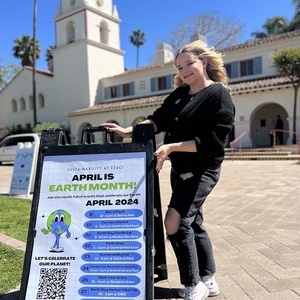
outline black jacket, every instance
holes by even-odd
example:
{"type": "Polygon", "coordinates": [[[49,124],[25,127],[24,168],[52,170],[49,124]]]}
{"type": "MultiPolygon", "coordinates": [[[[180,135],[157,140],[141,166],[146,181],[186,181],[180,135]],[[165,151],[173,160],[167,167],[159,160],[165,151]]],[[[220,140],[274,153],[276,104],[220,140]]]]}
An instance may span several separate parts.
{"type": "Polygon", "coordinates": [[[165,132],[164,144],[187,141],[190,140],[195,140],[197,149],[197,153],[183,152],[174,152],[169,155],[172,165],[176,172],[181,173],[194,171],[195,172],[199,169],[210,167],[218,167],[222,162],[224,158],[224,150],[226,143],[227,136],[232,129],[234,121],[235,109],[230,95],[227,89],[222,85],[218,83],[214,83],[205,88],[195,95],[189,95],[189,86],[179,87],[172,92],[165,100],[161,107],[147,118],[154,121],[158,129],[157,133],[161,132],[165,132]]]}

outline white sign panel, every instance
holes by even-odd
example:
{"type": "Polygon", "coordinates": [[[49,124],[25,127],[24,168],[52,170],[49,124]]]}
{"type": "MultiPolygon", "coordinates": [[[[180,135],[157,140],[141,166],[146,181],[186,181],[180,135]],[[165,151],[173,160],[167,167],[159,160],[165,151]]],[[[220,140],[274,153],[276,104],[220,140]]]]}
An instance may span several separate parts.
{"type": "Polygon", "coordinates": [[[18,147],[16,153],[13,172],[9,195],[25,195],[29,196],[30,192],[34,189],[31,189],[34,176],[36,169],[36,165],[37,147],[36,143],[27,142],[25,143],[18,143],[18,147]]]}
{"type": "Polygon", "coordinates": [[[146,250],[144,233],[146,221],[146,153],[142,152],[134,153],[117,153],[109,154],[46,156],[44,159],[36,223],[36,236],[34,241],[26,296],[26,300],[39,299],[56,299],[89,300],[108,299],[121,300],[146,299],[145,291],[146,283],[146,250]]]}

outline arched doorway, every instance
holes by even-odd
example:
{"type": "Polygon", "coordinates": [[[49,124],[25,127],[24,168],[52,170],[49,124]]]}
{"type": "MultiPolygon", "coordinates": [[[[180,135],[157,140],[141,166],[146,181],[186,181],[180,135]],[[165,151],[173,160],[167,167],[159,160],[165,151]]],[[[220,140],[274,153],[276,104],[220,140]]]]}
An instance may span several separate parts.
{"type": "MultiPolygon", "coordinates": [[[[274,119],[275,123],[279,114],[284,124],[284,130],[289,130],[289,124],[287,120],[288,114],[286,110],[280,105],[273,103],[266,103],[257,107],[252,113],[251,118],[250,116],[251,124],[250,123],[251,138],[253,147],[271,147],[269,131],[269,126],[274,119]]],[[[287,143],[288,135],[287,133],[284,133],[283,138],[283,143],[285,144],[287,143]]]]}
{"type": "Polygon", "coordinates": [[[78,127],[77,138],[78,143],[81,142],[82,135],[82,131],[87,127],[91,127],[92,125],[90,123],[84,122],[86,123],[81,124],[79,128],[78,127]]]}
{"type": "MultiPolygon", "coordinates": [[[[123,142],[123,137],[117,136],[115,133],[114,135],[114,142],[123,142]]],[[[114,123],[118,125],[120,124],[116,121],[114,120],[109,120],[105,123],[114,123]]],[[[104,132],[103,134],[103,142],[105,138],[104,136],[104,132]]]]}

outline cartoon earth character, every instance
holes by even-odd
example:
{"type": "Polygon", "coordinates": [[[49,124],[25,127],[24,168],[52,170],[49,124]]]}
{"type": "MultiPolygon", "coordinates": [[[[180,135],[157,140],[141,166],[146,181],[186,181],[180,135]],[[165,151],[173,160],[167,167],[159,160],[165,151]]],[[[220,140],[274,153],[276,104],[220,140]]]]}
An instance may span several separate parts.
{"type": "Polygon", "coordinates": [[[41,229],[42,233],[46,235],[46,234],[51,233],[55,235],[55,242],[53,246],[51,247],[51,251],[49,252],[63,252],[64,248],[59,246],[59,241],[62,234],[66,233],[66,238],[70,238],[71,234],[68,230],[71,224],[71,215],[66,211],[62,209],[58,209],[58,210],[53,211],[50,215],[47,220],[47,225],[48,229],[44,229],[46,228],[41,229]]]}

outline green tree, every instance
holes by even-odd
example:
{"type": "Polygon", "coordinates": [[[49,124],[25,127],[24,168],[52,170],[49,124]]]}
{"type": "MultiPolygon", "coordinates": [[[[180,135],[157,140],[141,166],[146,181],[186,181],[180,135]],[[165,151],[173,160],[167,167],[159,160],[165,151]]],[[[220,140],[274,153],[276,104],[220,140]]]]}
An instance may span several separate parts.
{"type": "MultiPolygon", "coordinates": [[[[4,66],[0,66],[0,91],[19,73],[21,69],[16,65],[14,63],[10,63],[10,64],[4,66]]],[[[1,61],[2,60],[0,56],[0,63],[1,61]]]]}
{"type": "Polygon", "coordinates": [[[276,16],[272,18],[269,18],[266,22],[262,27],[264,31],[256,31],[251,33],[251,36],[258,39],[267,37],[268,36],[275,35],[292,31],[300,29],[300,0],[292,0],[293,5],[294,3],[295,9],[295,14],[292,20],[290,21],[285,18],[281,16],[276,16]]]}
{"type": "Polygon", "coordinates": [[[54,45],[50,45],[46,51],[45,57],[46,55],[46,61],[48,62],[53,59],[53,50],[57,47],[54,45]]]}
{"type": "Polygon", "coordinates": [[[267,21],[262,27],[265,31],[256,31],[251,33],[251,34],[254,38],[259,39],[267,37],[267,36],[276,35],[290,31],[289,25],[289,21],[285,18],[281,16],[275,16],[277,17],[269,18],[267,21]]]}
{"type": "MultiPolygon", "coordinates": [[[[13,54],[16,58],[20,58],[22,60],[21,63],[23,67],[26,66],[33,66],[34,44],[34,39],[32,38],[28,35],[23,35],[22,38],[15,38],[14,41],[15,45],[13,48],[13,54]]],[[[36,56],[37,60],[40,57],[41,49],[40,45],[38,40],[36,40],[36,56]]]]}
{"type": "MultiPolygon", "coordinates": [[[[277,71],[280,76],[288,77],[292,84],[294,89],[294,96],[293,117],[293,132],[296,133],[297,105],[297,95],[300,84],[300,48],[291,49],[287,48],[280,51],[276,51],[270,55],[272,61],[271,66],[277,71]]],[[[296,135],[297,134],[293,134],[293,144],[297,143],[296,135]]]]}
{"type": "Polygon", "coordinates": [[[138,67],[139,61],[139,47],[143,45],[144,45],[145,41],[145,33],[138,29],[137,31],[133,31],[132,35],[129,36],[130,40],[130,41],[133,45],[137,47],[137,56],[136,67],[138,67]]]}
{"type": "Polygon", "coordinates": [[[296,12],[295,10],[295,15],[292,20],[290,24],[290,29],[292,30],[296,30],[300,29],[300,0],[293,0],[292,3],[294,4],[295,8],[296,12]]]}
{"type": "Polygon", "coordinates": [[[56,47],[55,45],[50,45],[46,51],[46,60],[48,64],[48,70],[52,72],[53,72],[53,50],[57,48],[56,47]]]}

